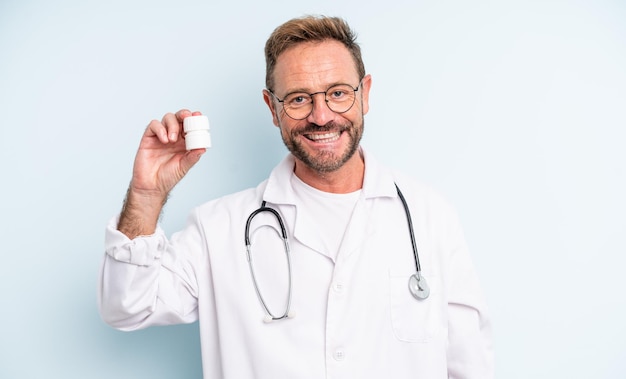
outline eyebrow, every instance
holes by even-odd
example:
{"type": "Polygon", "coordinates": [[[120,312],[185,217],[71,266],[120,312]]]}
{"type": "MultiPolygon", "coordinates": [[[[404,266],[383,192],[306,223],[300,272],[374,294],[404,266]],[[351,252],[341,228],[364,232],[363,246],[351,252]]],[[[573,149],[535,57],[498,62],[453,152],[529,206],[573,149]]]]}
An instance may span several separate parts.
{"type": "MultiPolygon", "coordinates": [[[[313,93],[322,92],[323,91],[309,91],[308,89],[304,88],[297,88],[286,92],[286,93],[283,97],[296,93],[304,93],[308,95],[309,94],[313,93]]],[[[344,81],[337,81],[330,84],[323,90],[324,92],[333,87],[339,85],[347,85],[352,87],[353,89],[352,85],[344,81]]]]}

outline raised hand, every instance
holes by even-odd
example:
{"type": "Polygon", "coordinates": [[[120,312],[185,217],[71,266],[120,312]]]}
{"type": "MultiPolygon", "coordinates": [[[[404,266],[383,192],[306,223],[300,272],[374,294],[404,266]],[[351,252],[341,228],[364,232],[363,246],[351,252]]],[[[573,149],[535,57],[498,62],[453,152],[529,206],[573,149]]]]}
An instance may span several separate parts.
{"type": "Polygon", "coordinates": [[[164,116],[161,121],[153,120],[147,127],[142,137],[135,159],[132,178],[117,228],[131,239],[137,236],[152,234],[156,228],[159,216],[169,193],[174,187],[199,160],[207,149],[198,149],[187,151],[183,137],[183,121],[185,117],[200,115],[200,112],[192,112],[183,108],[175,114],[169,113],[164,116]]]}

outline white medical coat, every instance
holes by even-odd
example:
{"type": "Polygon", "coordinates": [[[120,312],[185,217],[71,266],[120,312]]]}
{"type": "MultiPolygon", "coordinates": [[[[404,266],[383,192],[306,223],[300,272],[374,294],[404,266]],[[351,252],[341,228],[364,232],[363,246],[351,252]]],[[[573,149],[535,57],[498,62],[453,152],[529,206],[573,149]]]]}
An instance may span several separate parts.
{"type": "MultiPolygon", "coordinates": [[[[106,230],[105,253],[99,285],[99,304],[102,318],[112,326],[126,331],[154,325],[199,322],[204,378],[428,378],[465,378],[486,379],[494,377],[490,325],[481,291],[456,214],[450,206],[431,189],[382,167],[369,154],[364,154],[366,169],[362,190],[335,262],[320,251],[315,225],[326,220],[308,220],[298,214],[290,181],[294,166],[293,156],[286,157],[258,187],[211,201],[193,210],[186,227],[168,240],[160,228],[152,235],[131,240],[116,230],[116,220],[112,220],[106,230]],[[263,199],[284,217],[290,244],[293,275],[292,308],[295,318],[263,323],[264,312],[254,288],[246,256],[244,230],[248,216],[260,206],[263,199]],[[408,278],[416,271],[404,209],[395,189],[394,182],[402,190],[411,211],[422,270],[431,288],[430,298],[417,300],[409,293],[408,278]]],[[[285,255],[281,241],[272,229],[278,228],[274,217],[266,212],[258,215],[251,224],[252,259],[260,290],[272,312],[278,316],[285,311],[288,282],[285,255]]]]}

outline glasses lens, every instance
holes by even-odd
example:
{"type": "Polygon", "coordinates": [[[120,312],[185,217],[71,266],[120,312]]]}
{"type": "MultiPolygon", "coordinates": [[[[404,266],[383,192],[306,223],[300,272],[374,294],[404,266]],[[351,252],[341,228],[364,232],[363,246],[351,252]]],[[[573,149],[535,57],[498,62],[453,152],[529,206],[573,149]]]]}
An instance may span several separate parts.
{"type": "Polygon", "coordinates": [[[337,113],[343,113],[348,111],[353,105],[355,101],[355,90],[351,87],[347,85],[338,85],[330,88],[326,93],[326,101],[329,108],[333,111],[337,113]]]}
{"type": "Polygon", "coordinates": [[[295,119],[303,119],[307,117],[310,113],[312,109],[312,99],[310,95],[306,93],[291,93],[286,96],[283,101],[284,109],[288,116],[295,119]]]}

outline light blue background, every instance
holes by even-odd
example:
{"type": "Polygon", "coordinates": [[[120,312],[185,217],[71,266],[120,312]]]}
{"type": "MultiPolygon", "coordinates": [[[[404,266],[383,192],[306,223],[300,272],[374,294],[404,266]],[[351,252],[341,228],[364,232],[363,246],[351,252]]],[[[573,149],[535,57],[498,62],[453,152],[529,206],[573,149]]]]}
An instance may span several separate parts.
{"type": "Polygon", "coordinates": [[[164,213],[163,225],[170,234],[182,226],[191,207],[218,196],[257,184],[286,153],[261,97],[264,80],[263,44],[274,27],[290,18],[309,13],[344,16],[359,33],[367,71],[372,74],[371,111],[366,118],[365,146],[381,160],[435,185],[457,206],[493,314],[499,378],[623,378],[626,372],[626,297],[624,293],[626,185],[626,5],[620,1],[463,1],[331,1],[299,2],[239,1],[0,1],[0,231],[2,240],[0,271],[0,378],[200,378],[201,370],[197,325],[156,328],[132,333],[117,332],[102,323],[96,309],[96,279],[103,250],[103,225],[120,209],[140,136],[150,120],[184,107],[205,112],[211,120],[214,146],[173,193],[164,213]]]}

